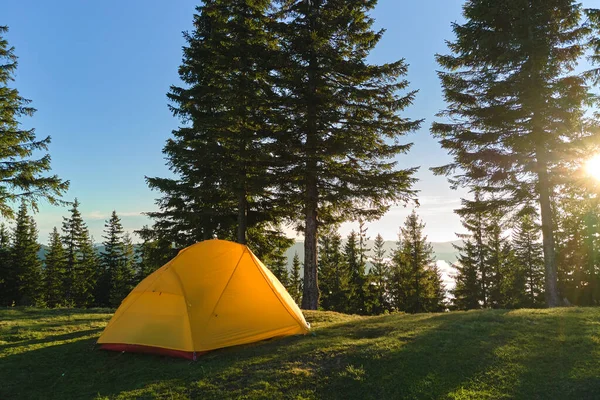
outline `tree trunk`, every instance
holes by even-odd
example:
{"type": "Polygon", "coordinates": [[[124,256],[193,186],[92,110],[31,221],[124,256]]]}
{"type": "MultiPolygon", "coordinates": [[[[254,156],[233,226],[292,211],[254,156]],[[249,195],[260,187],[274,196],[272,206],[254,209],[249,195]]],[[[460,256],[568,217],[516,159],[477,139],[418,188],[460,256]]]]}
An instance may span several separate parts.
{"type": "Polygon", "coordinates": [[[316,179],[312,178],[312,182],[308,182],[307,193],[307,199],[305,221],[305,238],[304,249],[305,253],[304,268],[304,282],[302,304],[303,309],[314,310],[318,309],[319,295],[317,271],[317,200],[318,196],[317,192],[316,179]]]}
{"type": "Polygon", "coordinates": [[[310,44],[308,46],[308,77],[306,140],[304,155],[306,159],[305,184],[305,238],[304,249],[305,253],[304,268],[304,282],[302,304],[302,309],[317,310],[319,302],[317,241],[318,237],[318,223],[317,219],[318,211],[317,158],[316,154],[318,137],[317,126],[317,81],[318,65],[313,41],[310,37],[315,28],[316,12],[318,5],[311,2],[307,2],[308,31],[310,44]]]}
{"type": "Polygon", "coordinates": [[[554,234],[550,196],[550,185],[548,175],[547,165],[545,161],[545,151],[542,149],[538,149],[538,171],[539,199],[541,210],[544,263],[545,265],[545,293],[546,305],[549,307],[556,307],[560,305],[557,283],[557,271],[554,234]]]}

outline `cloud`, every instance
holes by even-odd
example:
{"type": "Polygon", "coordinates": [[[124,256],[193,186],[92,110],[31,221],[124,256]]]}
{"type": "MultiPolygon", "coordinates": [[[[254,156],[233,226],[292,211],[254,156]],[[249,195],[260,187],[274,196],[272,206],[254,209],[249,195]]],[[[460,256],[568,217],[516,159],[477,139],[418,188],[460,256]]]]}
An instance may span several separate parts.
{"type": "Polygon", "coordinates": [[[128,212],[117,212],[118,216],[121,217],[131,217],[142,216],[142,212],[140,211],[132,211],[128,212]]]}
{"type": "Polygon", "coordinates": [[[106,219],[108,216],[99,211],[93,211],[89,213],[88,213],[83,216],[85,220],[86,219],[97,220],[103,219],[106,219]]]}
{"type": "MultiPolygon", "coordinates": [[[[93,211],[83,215],[84,219],[93,220],[105,220],[110,218],[111,213],[105,213],[98,211],[93,211]]],[[[143,216],[141,211],[117,212],[118,218],[122,218],[143,216]]]]}

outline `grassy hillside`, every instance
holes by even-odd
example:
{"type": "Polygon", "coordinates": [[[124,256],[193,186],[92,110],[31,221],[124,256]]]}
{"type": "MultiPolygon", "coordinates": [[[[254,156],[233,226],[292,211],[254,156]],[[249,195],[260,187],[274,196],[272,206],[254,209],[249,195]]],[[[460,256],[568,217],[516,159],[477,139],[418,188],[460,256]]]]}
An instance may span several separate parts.
{"type": "Polygon", "coordinates": [[[0,309],[0,399],[128,399],[149,398],[172,399],[262,399],[266,398],[305,399],[600,399],[600,309],[567,308],[550,310],[491,311],[461,312],[432,315],[394,315],[366,318],[323,312],[306,312],[314,328],[313,335],[294,337],[216,351],[205,355],[197,362],[147,355],[123,354],[95,350],[95,342],[110,316],[109,310],[68,310],[0,309]]]}

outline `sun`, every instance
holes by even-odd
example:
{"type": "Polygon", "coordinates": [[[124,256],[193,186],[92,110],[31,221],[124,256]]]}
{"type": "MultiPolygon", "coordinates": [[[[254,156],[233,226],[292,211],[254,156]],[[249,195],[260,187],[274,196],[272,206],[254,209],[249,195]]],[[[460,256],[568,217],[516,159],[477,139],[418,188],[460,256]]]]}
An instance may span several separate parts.
{"type": "Polygon", "coordinates": [[[585,170],[586,168],[586,173],[590,176],[598,180],[600,180],[600,154],[597,154],[597,155],[588,160],[586,163],[585,170]]]}

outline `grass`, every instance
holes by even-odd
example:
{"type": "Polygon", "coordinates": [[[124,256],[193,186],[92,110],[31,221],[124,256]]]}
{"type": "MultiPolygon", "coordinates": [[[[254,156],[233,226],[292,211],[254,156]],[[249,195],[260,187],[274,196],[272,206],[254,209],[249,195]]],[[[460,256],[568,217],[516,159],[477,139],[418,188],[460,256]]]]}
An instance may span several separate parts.
{"type": "Polygon", "coordinates": [[[327,312],[305,312],[314,329],[312,335],[274,340],[211,352],[195,362],[158,356],[97,351],[94,343],[110,317],[111,310],[66,310],[0,309],[0,399],[229,399],[596,399],[600,398],[600,308],[563,308],[550,310],[480,311],[414,315],[395,314],[377,317],[359,317],[327,312]]]}

